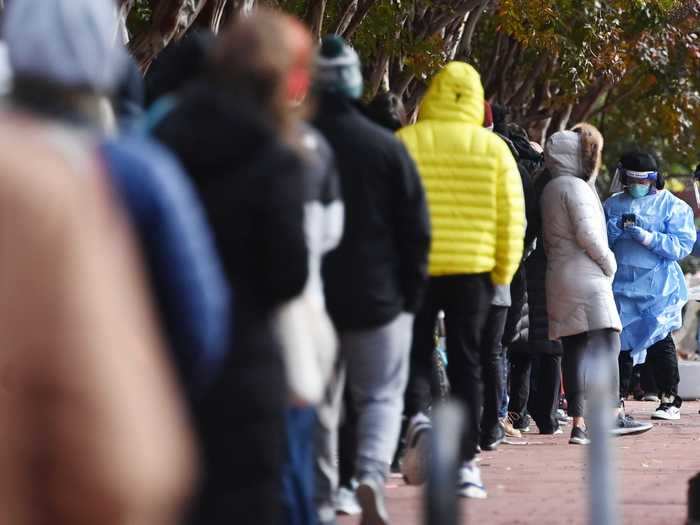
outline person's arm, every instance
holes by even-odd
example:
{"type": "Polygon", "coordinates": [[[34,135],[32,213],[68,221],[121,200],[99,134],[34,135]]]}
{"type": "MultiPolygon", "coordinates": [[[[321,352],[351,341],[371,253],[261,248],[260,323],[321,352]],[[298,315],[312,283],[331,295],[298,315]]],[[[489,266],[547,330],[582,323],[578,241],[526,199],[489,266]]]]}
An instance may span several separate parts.
{"type": "Polygon", "coordinates": [[[635,226],[629,229],[631,236],[658,256],[675,261],[681,260],[692,253],[697,236],[692,209],[686,204],[679,201],[673,205],[671,212],[664,224],[666,232],[650,231],[641,226],[635,226]]]}
{"type": "Polygon", "coordinates": [[[398,249],[400,260],[400,275],[402,290],[404,297],[404,310],[415,313],[419,309],[428,276],[428,258],[431,240],[431,228],[428,209],[423,185],[414,163],[408,152],[402,144],[397,143],[396,169],[400,179],[397,188],[395,207],[395,225],[398,249]]]}
{"type": "Polygon", "coordinates": [[[496,263],[491,275],[493,285],[509,285],[520,263],[524,247],[525,225],[525,206],[522,183],[517,166],[507,147],[501,145],[499,168],[496,181],[496,196],[497,220],[496,243],[496,263]]]}
{"type": "Polygon", "coordinates": [[[607,234],[608,236],[608,243],[611,250],[619,240],[628,236],[628,233],[622,228],[621,217],[610,214],[610,200],[605,202],[604,208],[606,217],[607,234]]]}
{"type": "Polygon", "coordinates": [[[576,184],[572,186],[573,191],[565,196],[565,203],[567,208],[577,244],[583,249],[590,258],[600,266],[606,276],[611,277],[615,274],[617,268],[615,258],[609,247],[606,233],[601,234],[600,223],[600,207],[593,189],[581,180],[577,179],[576,184]]]}
{"type": "Polygon", "coordinates": [[[271,170],[260,189],[261,203],[261,215],[259,219],[257,235],[258,239],[259,274],[263,282],[259,283],[259,297],[267,307],[274,307],[296,296],[302,292],[308,278],[308,251],[304,226],[303,164],[288,151],[283,157],[279,150],[269,152],[269,157],[259,168],[263,170],[271,170]]]}
{"type": "Polygon", "coordinates": [[[324,210],[324,236],[322,242],[322,249],[324,254],[336,248],[341,241],[344,229],[345,212],[340,183],[339,175],[333,153],[328,145],[324,141],[320,149],[325,172],[321,200],[324,210]]]}

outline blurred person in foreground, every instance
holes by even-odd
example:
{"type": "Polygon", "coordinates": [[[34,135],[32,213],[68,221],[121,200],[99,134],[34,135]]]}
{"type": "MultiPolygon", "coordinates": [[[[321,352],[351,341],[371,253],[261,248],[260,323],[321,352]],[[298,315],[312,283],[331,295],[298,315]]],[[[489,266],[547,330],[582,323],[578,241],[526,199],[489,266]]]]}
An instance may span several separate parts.
{"type": "Polygon", "coordinates": [[[625,190],[610,197],[605,204],[609,242],[617,261],[618,268],[613,285],[615,299],[622,321],[620,367],[622,396],[628,392],[634,365],[646,362],[658,387],[660,403],[651,419],[679,420],[682,400],[678,394],[679,374],[676,347],[671,334],[682,325],[682,310],[688,299],[687,284],[678,262],[690,254],[697,239],[692,208],[664,188],[664,182],[655,158],[647,151],[629,151],[621,157],[617,172],[625,190]]]}
{"type": "Polygon", "coordinates": [[[3,232],[1,239],[3,275],[0,310],[0,337],[3,343],[1,404],[5,432],[0,460],[0,504],[5,522],[16,524],[168,524],[180,522],[193,479],[194,453],[186,419],[146,289],[138,252],[112,180],[89,137],[84,137],[71,125],[89,117],[100,120],[102,102],[92,92],[112,86],[121,73],[123,51],[110,44],[115,21],[111,1],[48,0],[38,12],[34,1],[15,0],[4,12],[3,29],[15,78],[10,102],[4,110],[0,132],[3,148],[0,193],[3,232]],[[90,47],[89,57],[81,54],[90,47]]]}
{"type": "Polygon", "coordinates": [[[467,431],[460,438],[460,470],[457,491],[461,497],[486,498],[486,492],[475,457],[479,443],[479,431],[483,401],[482,352],[481,341],[494,293],[494,285],[509,285],[522,257],[525,218],[523,190],[516,163],[505,143],[484,126],[484,92],[479,75],[471,65],[452,61],[433,78],[421,106],[417,124],[402,129],[398,134],[416,161],[427,193],[434,233],[429,266],[430,280],[425,301],[415,321],[411,362],[411,379],[407,393],[407,415],[412,418],[408,433],[409,439],[420,428],[427,429],[429,422],[426,415],[431,404],[430,381],[433,346],[433,329],[438,311],[444,309],[447,335],[448,373],[452,395],[465,405],[467,431]]]}
{"type": "Polygon", "coordinates": [[[297,297],[308,283],[309,262],[304,223],[304,163],[291,145],[297,131],[289,106],[287,78],[290,62],[285,35],[267,11],[256,11],[250,16],[237,19],[221,33],[208,56],[203,77],[178,93],[176,105],[156,124],[154,134],[179,157],[194,183],[203,202],[227,276],[236,292],[236,321],[233,331],[234,351],[228,356],[223,370],[199,405],[196,415],[202,434],[204,470],[203,485],[190,522],[204,525],[231,524],[278,525],[282,520],[282,469],[284,460],[286,411],[289,399],[282,353],[273,330],[272,317],[281,305],[297,297]]]}
{"type": "Polygon", "coordinates": [[[319,519],[322,524],[335,523],[334,493],[337,488],[336,452],[338,424],[345,378],[358,416],[355,472],[359,484],[357,494],[363,512],[362,524],[383,525],[389,520],[384,502],[384,487],[399,438],[403,407],[402,398],[408,375],[410,339],[413,316],[420,304],[426,276],[427,254],[430,241],[430,227],[423,189],[414,164],[402,144],[389,132],[365,118],[353,104],[362,94],[363,82],[358,54],[339,36],[326,36],[316,57],[315,90],[318,97],[318,113],[313,122],[329,142],[336,157],[346,214],[344,235],[339,247],[327,256],[322,267],[328,310],[339,334],[341,359],[321,412],[318,437],[318,492],[319,519]]]}
{"type": "MultiPolygon", "coordinates": [[[[6,14],[4,28],[15,78],[9,101],[14,110],[47,120],[56,132],[52,135],[68,150],[89,150],[104,163],[111,186],[127,212],[145,258],[151,288],[157,301],[159,319],[169,342],[170,356],[175,364],[188,400],[192,402],[210,383],[228,350],[228,328],[231,321],[229,290],[214,250],[210,232],[193,189],[178,163],[163,147],[141,135],[129,134],[107,138],[103,117],[104,101],[122,86],[129,70],[134,81],[124,50],[112,44],[112,4],[105,0],[51,0],[37,15],[30,0],[18,0],[6,14]]],[[[83,178],[76,178],[76,184],[82,184],[83,178]]]]}
{"type": "Polygon", "coordinates": [[[304,163],[304,226],[309,256],[309,276],[302,295],[282,309],[288,313],[301,304],[306,305],[304,322],[297,320],[292,332],[300,331],[303,342],[296,350],[283,336],[281,342],[285,351],[287,374],[292,404],[287,412],[287,451],[283,477],[287,525],[307,525],[316,523],[317,518],[314,495],[315,473],[314,437],[316,426],[317,406],[321,401],[335,365],[337,345],[334,331],[326,310],[321,268],[326,254],[337,246],[342,237],[344,213],[335,161],[331,148],[322,135],[304,120],[314,100],[307,100],[311,79],[311,68],[315,49],[310,32],[296,19],[280,13],[266,14],[266,27],[258,26],[261,31],[273,30],[284,37],[288,63],[286,69],[286,88],[288,103],[295,119],[296,135],[293,139],[304,163]]]}

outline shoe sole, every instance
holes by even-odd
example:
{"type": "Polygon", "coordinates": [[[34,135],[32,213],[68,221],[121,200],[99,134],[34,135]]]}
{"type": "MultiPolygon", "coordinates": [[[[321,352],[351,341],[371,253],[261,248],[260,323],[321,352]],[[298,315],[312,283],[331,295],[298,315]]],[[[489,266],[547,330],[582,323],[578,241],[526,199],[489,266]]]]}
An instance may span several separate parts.
{"type": "Polygon", "coordinates": [[[641,427],[630,429],[614,429],[611,431],[611,435],[616,436],[638,435],[647,432],[653,428],[652,424],[642,426],[641,427]]]}
{"type": "Polygon", "coordinates": [[[569,444],[582,445],[588,445],[590,444],[590,440],[588,439],[574,438],[570,438],[569,443],[569,444]]]}
{"type": "Polygon", "coordinates": [[[653,414],[651,417],[652,420],[658,420],[673,421],[680,420],[680,413],[676,416],[653,414]]]}
{"type": "Polygon", "coordinates": [[[503,442],[505,438],[505,434],[504,432],[503,436],[489,444],[483,444],[481,445],[481,449],[487,451],[494,451],[498,449],[498,448],[503,442]]]}
{"type": "Polygon", "coordinates": [[[362,511],[362,515],[360,525],[389,525],[386,509],[381,508],[378,496],[373,488],[368,485],[361,484],[358,488],[356,494],[362,511]]]}
{"type": "Polygon", "coordinates": [[[358,503],[357,507],[344,506],[340,506],[336,507],[336,514],[344,516],[355,516],[361,514],[362,510],[358,503]]]}
{"type": "Polygon", "coordinates": [[[478,487],[474,485],[469,485],[458,490],[458,496],[463,498],[474,499],[487,499],[488,495],[485,489],[478,487]]]}

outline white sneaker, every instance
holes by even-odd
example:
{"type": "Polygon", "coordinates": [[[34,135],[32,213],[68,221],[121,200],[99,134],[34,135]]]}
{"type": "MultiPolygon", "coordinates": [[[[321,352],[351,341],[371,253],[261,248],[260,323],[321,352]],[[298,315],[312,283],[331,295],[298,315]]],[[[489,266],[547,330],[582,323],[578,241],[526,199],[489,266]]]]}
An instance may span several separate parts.
{"type": "Polygon", "coordinates": [[[478,499],[487,499],[487,493],[482,481],[479,467],[474,460],[463,464],[462,468],[460,469],[457,488],[458,496],[467,498],[478,499]]]}
{"type": "Polygon", "coordinates": [[[355,491],[341,486],[336,493],[335,504],[335,509],[337,514],[351,516],[360,514],[362,510],[357,499],[355,491]]]}
{"type": "Polygon", "coordinates": [[[405,442],[405,450],[404,455],[400,463],[402,474],[406,483],[410,485],[422,485],[427,479],[430,457],[430,435],[432,430],[432,426],[430,420],[426,415],[419,413],[411,419],[406,435],[405,442]]]}
{"type": "Polygon", "coordinates": [[[680,420],[680,408],[670,404],[662,403],[652,415],[650,419],[659,420],[680,420]]]}
{"type": "Polygon", "coordinates": [[[375,480],[371,478],[363,478],[360,482],[357,492],[357,498],[361,507],[362,515],[360,525],[389,525],[388,513],[385,505],[383,487],[375,480]]]}

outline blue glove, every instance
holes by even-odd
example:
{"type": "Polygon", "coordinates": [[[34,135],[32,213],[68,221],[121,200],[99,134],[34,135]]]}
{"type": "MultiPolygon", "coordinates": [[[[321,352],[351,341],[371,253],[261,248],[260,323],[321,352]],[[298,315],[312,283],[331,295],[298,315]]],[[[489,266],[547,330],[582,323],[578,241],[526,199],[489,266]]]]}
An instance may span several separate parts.
{"type": "Polygon", "coordinates": [[[644,246],[649,247],[653,240],[653,233],[646,230],[638,226],[633,226],[626,229],[629,233],[632,239],[638,242],[644,246]]]}

